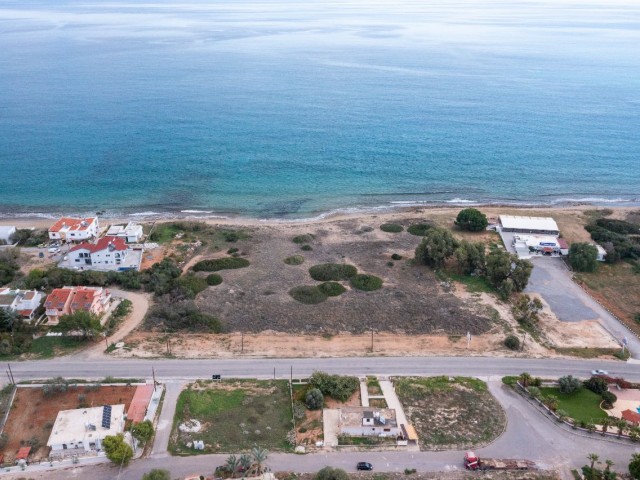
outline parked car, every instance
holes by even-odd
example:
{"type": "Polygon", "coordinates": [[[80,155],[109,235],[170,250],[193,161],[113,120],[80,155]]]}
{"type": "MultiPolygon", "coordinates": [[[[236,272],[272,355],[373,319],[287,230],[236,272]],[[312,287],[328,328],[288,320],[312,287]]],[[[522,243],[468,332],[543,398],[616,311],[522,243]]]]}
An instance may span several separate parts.
{"type": "Polygon", "coordinates": [[[357,464],[357,470],[365,470],[369,471],[373,470],[373,467],[371,463],[365,462],[360,462],[358,463],[357,464]]]}
{"type": "Polygon", "coordinates": [[[590,371],[592,372],[590,373],[595,376],[596,375],[608,375],[608,371],[599,369],[598,369],[590,371]]]}
{"type": "Polygon", "coordinates": [[[49,253],[57,253],[61,250],[57,247],[50,247],[48,250],[49,253]]]}

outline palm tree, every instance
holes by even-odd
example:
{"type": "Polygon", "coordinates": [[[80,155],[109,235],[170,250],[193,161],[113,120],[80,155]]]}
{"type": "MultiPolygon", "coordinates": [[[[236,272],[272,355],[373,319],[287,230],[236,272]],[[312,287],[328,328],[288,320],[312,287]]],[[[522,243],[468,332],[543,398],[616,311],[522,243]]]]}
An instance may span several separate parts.
{"type": "Polygon", "coordinates": [[[607,417],[608,418],[604,418],[600,421],[602,428],[602,435],[604,436],[606,433],[608,429],[608,428],[611,424],[611,420],[607,417]]]}
{"type": "Polygon", "coordinates": [[[237,459],[236,455],[230,455],[227,459],[225,465],[226,469],[231,473],[232,478],[235,477],[236,472],[239,465],[238,459],[237,459]]]}
{"type": "Polygon", "coordinates": [[[614,462],[608,459],[605,462],[606,465],[605,472],[609,472],[611,467],[614,465],[614,462]]]}
{"type": "Polygon", "coordinates": [[[523,372],[519,377],[519,379],[523,387],[527,388],[529,384],[530,384],[532,380],[532,376],[528,373],[527,372],[523,372]]]}
{"type": "Polygon", "coordinates": [[[618,429],[618,436],[620,437],[628,427],[628,425],[626,421],[622,419],[617,419],[619,420],[616,420],[615,424],[618,429]]]}
{"type": "Polygon", "coordinates": [[[593,470],[595,463],[598,462],[599,458],[599,456],[595,453],[589,453],[587,456],[587,458],[590,462],[590,469],[593,470]]]}
{"type": "Polygon", "coordinates": [[[266,460],[268,456],[268,452],[266,449],[256,446],[254,446],[251,453],[256,467],[256,474],[260,476],[263,472],[263,464],[266,460]]]}

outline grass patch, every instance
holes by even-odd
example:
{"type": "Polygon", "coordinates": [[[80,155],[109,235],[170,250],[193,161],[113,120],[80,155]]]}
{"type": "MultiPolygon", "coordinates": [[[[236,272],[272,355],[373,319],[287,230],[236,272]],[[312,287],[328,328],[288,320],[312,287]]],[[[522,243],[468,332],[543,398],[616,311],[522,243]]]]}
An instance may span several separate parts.
{"type": "Polygon", "coordinates": [[[421,448],[426,449],[462,449],[474,447],[488,443],[501,434],[506,424],[506,417],[501,407],[489,392],[486,383],[474,378],[456,377],[451,381],[445,376],[428,378],[404,377],[394,379],[397,394],[407,413],[410,423],[414,425],[421,440],[421,448]]]}
{"type": "Polygon", "coordinates": [[[294,255],[284,259],[284,264],[295,266],[303,264],[305,260],[304,256],[300,255],[294,255]]]}
{"type": "Polygon", "coordinates": [[[317,286],[317,287],[321,292],[330,297],[338,296],[345,292],[346,292],[346,288],[339,283],[335,282],[324,282],[317,286]]]}
{"type": "Polygon", "coordinates": [[[301,303],[306,304],[312,305],[322,303],[328,298],[326,294],[317,286],[298,286],[289,290],[289,295],[297,301],[301,303]]]}
{"type": "Polygon", "coordinates": [[[33,341],[29,350],[29,355],[44,359],[68,354],[80,347],[88,344],[80,338],[63,336],[44,336],[33,340],[33,341]]]}
{"type": "Polygon", "coordinates": [[[621,348],[608,348],[586,347],[559,347],[555,348],[556,352],[565,355],[588,359],[606,357],[620,358],[615,354],[621,355],[621,348]]]}
{"type": "Polygon", "coordinates": [[[377,408],[388,408],[388,406],[386,400],[381,398],[380,399],[376,398],[377,399],[369,399],[369,406],[377,408]]]}
{"type": "Polygon", "coordinates": [[[302,234],[304,235],[300,235],[293,237],[292,242],[298,244],[306,244],[311,242],[316,237],[312,234],[302,234]]]}
{"type": "Polygon", "coordinates": [[[382,392],[378,379],[374,377],[367,377],[367,390],[369,395],[380,395],[383,393],[382,392]]]}
{"type": "Polygon", "coordinates": [[[414,224],[408,227],[407,231],[411,234],[417,236],[425,236],[428,231],[429,230],[434,227],[432,225],[423,223],[418,223],[420,224],[414,224]]]}
{"type": "Polygon", "coordinates": [[[359,290],[366,291],[374,291],[380,288],[383,284],[383,280],[377,276],[365,274],[357,274],[351,278],[351,283],[353,287],[359,290]]]}
{"type": "Polygon", "coordinates": [[[203,260],[198,262],[192,267],[193,271],[204,271],[213,272],[228,269],[237,269],[246,267],[250,265],[249,261],[243,258],[229,257],[223,257],[225,258],[203,260]]]}
{"type": "Polygon", "coordinates": [[[404,227],[398,224],[392,223],[385,223],[380,226],[380,229],[385,232],[390,233],[399,233],[403,231],[404,227]]]}
{"type": "Polygon", "coordinates": [[[206,283],[210,286],[216,286],[221,284],[223,280],[221,276],[220,275],[216,273],[212,273],[207,276],[205,280],[206,280],[206,283]]]}
{"type": "Polygon", "coordinates": [[[396,445],[396,439],[389,437],[383,437],[367,436],[359,437],[343,435],[339,435],[338,438],[338,445],[365,446],[388,445],[396,445]]]}
{"type": "Polygon", "coordinates": [[[180,394],[176,406],[176,411],[169,449],[171,453],[179,455],[191,455],[225,452],[234,453],[250,450],[255,444],[272,451],[290,451],[292,447],[288,441],[287,436],[292,427],[292,412],[287,381],[247,381],[227,381],[217,384],[199,382],[197,386],[192,384],[180,394]],[[188,420],[198,420],[202,425],[202,430],[196,433],[180,432],[178,426],[188,420]],[[205,449],[200,451],[187,447],[187,443],[194,440],[204,440],[205,449]]]}
{"type": "Polygon", "coordinates": [[[576,392],[569,394],[561,393],[558,388],[552,387],[541,387],[540,389],[542,396],[546,397],[550,395],[557,397],[558,401],[558,409],[566,412],[567,414],[578,422],[583,421],[587,423],[598,423],[597,420],[608,417],[607,413],[599,408],[599,406],[602,400],[601,396],[585,388],[583,388],[576,392]]]}
{"type": "Polygon", "coordinates": [[[325,282],[328,281],[334,281],[347,280],[356,275],[357,273],[357,269],[354,265],[344,264],[327,263],[313,266],[309,269],[309,273],[314,280],[325,282]]]}
{"type": "Polygon", "coordinates": [[[445,274],[447,279],[463,284],[469,293],[493,293],[497,291],[489,282],[485,276],[473,276],[460,274],[448,271],[446,271],[445,274]]]}

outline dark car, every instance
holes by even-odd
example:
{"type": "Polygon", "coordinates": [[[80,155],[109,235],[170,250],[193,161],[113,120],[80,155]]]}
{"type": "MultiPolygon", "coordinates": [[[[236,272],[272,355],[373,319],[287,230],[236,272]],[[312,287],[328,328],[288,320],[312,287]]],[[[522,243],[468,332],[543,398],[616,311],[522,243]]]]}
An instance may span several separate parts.
{"type": "Polygon", "coordinates": [[[373,467],[371,463],[365,462],[360,462],[358,463],[357,464],[357,470],[366,470],[368,471],[373,470],[373,467]]]}

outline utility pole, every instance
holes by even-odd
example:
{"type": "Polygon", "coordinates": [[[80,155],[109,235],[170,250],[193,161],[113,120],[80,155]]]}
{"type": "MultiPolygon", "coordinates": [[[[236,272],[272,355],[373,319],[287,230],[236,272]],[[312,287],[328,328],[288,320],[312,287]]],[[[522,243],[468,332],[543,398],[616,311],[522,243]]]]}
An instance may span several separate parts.
{"type": "Polygon", "coordinates": [[[290,369],[290,383],[292,383],[292,374],[293,368],[291,364],[290,369]]]}
{"type": "Polygon", "coordinates": [[[104,337],[105,341],[105,345],[106,349],[108,349],[108,345],[107,336],[105,332],[104,337]]]}
{"type": "Polygon", "coordinates": [[[371,351],[373,354],[374,348],[374,333],[373,324],[371,327],[371,351]]]}
{"type": "Polygon", "coordinates": [[[520,350],[523,351],[525,343],[526,337],[526,332],[524,332],[521,348],[520,350]]]}
{"type": "Polygon", "coordinates": [[[274,366],[273,377],[275,381],[276,375],[276,369],[274,366]]]}
{"type": "Polygon", "coordinates": [[[156,383],[157,385],[155,374],[155,370],[153,366],[152,367],[152,373],[154,388],[154,393],[156,389],[156,383]]]}
{"type": "Polygon", "coordinates": [[[8,370],[11,378],[11,382],[13,383],[14,386],[16,384],[10,364],[8,364],[8,370]]]}
{"type": "Polygon", "coordinates": [[[244,351],[244,330],[241,330],[241,355],[244,351]]]}

